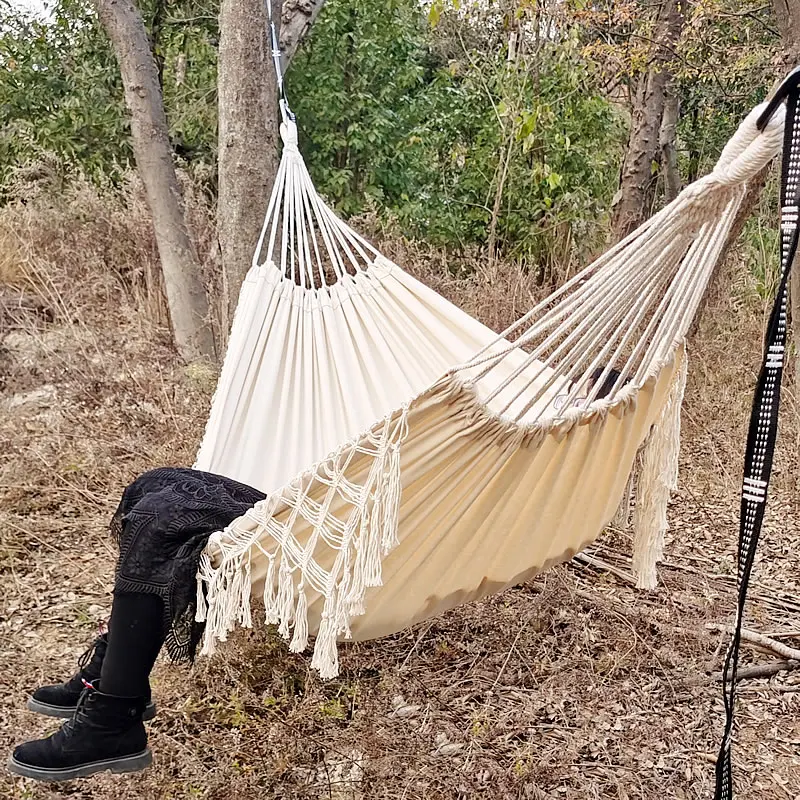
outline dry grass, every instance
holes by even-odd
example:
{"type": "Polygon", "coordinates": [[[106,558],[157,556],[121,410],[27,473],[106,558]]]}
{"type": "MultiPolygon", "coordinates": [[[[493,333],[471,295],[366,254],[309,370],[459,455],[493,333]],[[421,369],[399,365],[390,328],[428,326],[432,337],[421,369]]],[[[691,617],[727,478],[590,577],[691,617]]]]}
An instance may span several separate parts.
{"type": "MultiPolygon", "coordinates": [[[[264,629],[239,634],[221,656],[188,669],[159,664],[153,685],[161,710],[149,729],[157,763],[140,776],[95,778],[54,789],[0,775],[0,797],[39,800],[46,798],[431,798],[709,798],[721,719],[720,689],[708,675],[720,668],[723,638],[703,627],[706,621],[728,621],[733,607],[732,557],[736,538],[736,503],[746,414],[759,352],[763,309],[735,265],[721,275],[693,343],[681,486],[672,507],[673,531],[658,591],[640,594],[614,576],[571,564],[553,570],[539,579],[380,642],[344,647],[342,677],[325,684],[264,629]]],[[[190,464],[201,432],[212,388],[178,366],[157,304],[156,255],[143,207],[133,183],[121,203],[78,186],[54,206],[44,195],[0,213],[0,229],[19,242],[10,276],[54,310],[52,322],[24,313],[0,341],[7,386],[0,393],[0,642],[1,697],[0,742],[3,748],[54,727],[24,710],[25,693],[41,682],[64,678],[109,605],[114,553],[104,527],[122,487],[140,471],[159,464],[190,464]]],[[[736,750],[739,796],[760,800],[800,797],[800,685],[791,673],[743,685],[736,750]]],[[[795,406],[790,396],[777,478],[758,566],[749,626],[800,644],[800,597],[794,553],[798,530],[796,476],[795,406]]],[[[386,246],[426,281],[497,328],[514,318],[538,291],[523,273],[498,267],[467,277],[452,274],[439,255],[397,243],[386,246]]],[[[629,542],[618,532],[604,536],[595,554],[625,569],[629,542]]],[[[746,662],[771,659],[746,647],[746,662]]],[[[210,229],[198,210],[198,230],[210,229]]]]}
{"type": "Polygon", "coordinates": [[[13,228],[2,225],[0,229],[0,285],[7,286],[17,285],[22,280],[23,249],[13,228]]]}

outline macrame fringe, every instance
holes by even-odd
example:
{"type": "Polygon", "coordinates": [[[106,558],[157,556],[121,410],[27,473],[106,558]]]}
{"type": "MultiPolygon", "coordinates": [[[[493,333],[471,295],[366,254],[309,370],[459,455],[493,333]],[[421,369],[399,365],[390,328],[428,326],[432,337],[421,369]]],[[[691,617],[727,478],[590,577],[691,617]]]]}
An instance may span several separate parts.
{"type": "Polygon", "coordinates": [[[337,643],[337,628],[332,618],[328,600],[326,600],[325,609],[322,615],[319,632],[316,640],[311,662],[312,669],[316,669],[324,680],[336,677],[339,672],[339,663],[337,643]]]}
{"type": "Polygon", "coordinates": [[[202,579],[199,572],[196,578],[197,585],[196,588],[196,607],[195,620],[198,622],[205,622],[207,613],[207,605],[204,587],[202,579]]]}
{"type": "Polygon", "coordinates": [[[629,476],[623,496],[612,520],[610,526],[619,530],[625,530],[630,526],[636,476],[640,470],[641,464],[640,454],[637,454],[633,467],[629,476]]]}
{"type": "Polygon", "coordinates": [[[383,515],[382,526],[383,530],[382,539],[382,555],[386,555],[399,544],[398,534],[399,522],[399,513],[401,489],[400,474],[400,448],[397,444],[390,447],[387,456],[386,472],[387,478],[384,490],[385,495],[382,499],[381,508],[383,515]]]}
{"type": "MultiPolygon", "coordinates": [[[[290,634],[290,625],[294,616],[294,588],[291,570],[289,568],[286,558],[281,558],[278,587],[278,609],[279,623],[278,632],[283,638],[288,639],[290,634]]],[[[242,604],[249,607],[250,599],[249,595],[242,597],[242,604]]]]}
{"type": "Polygon", "coordinates": [[[643,451],[636,485],[637,491],[634,515],[633,571],[637,578],[637,588],[652,590],[657,586],[656,566],[663,556],[665,534],[668,528],[667,511],[671,492],[677,489],[681,418],[681,408],[687,377],[687,357],[685,352],[661,415],[652,429],[643,451]]]}
{"type": "Polygon", "coordinates": [[[298,598],[294,613],[295,624],[293,637],[290,644],[290,652],[299,653],[304,651],[308,644],[308,626],[307,615],[308,611],[307,602],[304,583],[303,585],[302,581],[298,587],[298,598]]]}
{"type": "MultiPolygon", "coordinates": [[[[268,497],[246,516],[258,522],[255,531],[250,527],[245,535],[237,531],[235,521],[229,529],[213,536],[199,563],[196,620],[206,622],[202,654],[212,655],[217,641],[224,641],[235,626],[252,627],[251,604],[251,554],[254,548],[266,555],[268,563],[263,597],[267,624],[277,624],[279,634],[288,641],[291,652],[304,652],[309,641],[307,588],[312,587],[325,598],[311,664],[325,680],[337,676],[339,667],[337,645],[340,635],[349,638],[351,618],[363,614],[365,589],[382,584],[382,560],[398,543],[398,529],[401,494],[401,470],[400,449],[408,431],[405,409],[398,419],[387,418],[371,439],[373,463],[362,487],[345,486],[342,482],[343,468],[330,469],[342,459],[350,460],[353,445],[341,449],[328,463],[317,466],[310,482],[307,475],[292,485],[297,494],[290,500],[285,493],[268,497]],[[342,542],[334,565],[322,585],[312,566],[315,543],[331,534],[330,504],[338,491],[352,506],[341,532],[342,542]],[[315,525],[304,547],[292,535],[295,522],[308,519],[308,491],[315,479],[327,486],[326,497],[314,513],[315,525]],[[273,514],[281,501],[292,509],[286,522],[277,523],[273,514]],[[220,553],[216,567],[210,555],[216,545],[220,553]],[[270,553],[263,547],[270,539],[277,545],[270,553]]],[[[364,453],[364,443],[358,443],[359,452],[364,453]]]]}
{"type": "Polygon", "coordinates": [[[278,611],[277,596],[275,581],[275,558],[274,554],[268,554],[268,565],[263,597],[266,622],[270,625],[277,625],[280,621],[280,615],[278,611]]]}

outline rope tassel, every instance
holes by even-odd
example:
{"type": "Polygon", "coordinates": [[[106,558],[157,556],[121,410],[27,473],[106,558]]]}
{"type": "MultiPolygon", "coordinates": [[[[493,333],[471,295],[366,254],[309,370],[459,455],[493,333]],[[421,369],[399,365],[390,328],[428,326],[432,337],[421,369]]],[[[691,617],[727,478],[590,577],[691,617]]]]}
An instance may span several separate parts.
{"type": "Polygon", "coordinates": [[[308,643],[308,619],[307,621],[308,609],[305,587],[302,581],[298,587],[298,598],[295,610],[295,623],[294,634],[290,646],[291,651],[297,653],[303,652],[306,648],[308,643]]]}
{"type": "Polygon", "coordinates": [[[657,586],[656,566],[663,556],[665,535],[668,528],[667,510],[671,492],[677,489],[681,418],[681,407],[687,379],[687,357],[685,352],[659,420],[653,427],[642,455],[642,465],[638,475],[634,523],[633,568],[637,578],[637,588],[652,590],[657,586]]]}
{"type": "Polygon", "coordinates": [[[269,554],[268,559],[268,565],[263,597],[265,609],[265,619],[267,624],[274,625],[278,624],[280,620],[278,609],[277,596],[277,592],[275,584],[275,554],[269,554]]]}

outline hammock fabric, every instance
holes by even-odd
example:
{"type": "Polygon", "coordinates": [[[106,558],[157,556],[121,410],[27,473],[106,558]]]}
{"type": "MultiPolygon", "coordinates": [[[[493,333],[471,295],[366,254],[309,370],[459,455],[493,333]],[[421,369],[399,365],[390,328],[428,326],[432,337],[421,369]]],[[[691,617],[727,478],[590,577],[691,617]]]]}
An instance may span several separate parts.
{"type": "Polygon", "coordinates": [[[598,536],[628,495],[634,464],[639,463],[634,520],[634,563],[641,587],[655,587],[655,566],[663,546],[668,496],[676,481],[681,403],[686,374],[685,339],[751,178],[779,151],[784,116],[778,112],[761,133],[755,125],[761,107],[748,116],[722,153],[715,169],[499,336],[391,263],[333,213],[317,194],[299,152],[294,119],[286,113],[282,130],[284,151],[253,265],[243,286],[211,414],[195,466],[258,487],[267,497],[210,539],[198,572],[198,620],[206,622],[204,652],[209,653],[236,625],[251,626],[251,597],[263,598],[267,620],[301,652],[316,635],[312,665],[325,678],[338,673],[337,640],[378,638],[461,604],[497,592],[575,554],[598,536]],[[597,395],[614,367],[619,374],[606,398],[597,395]]]}

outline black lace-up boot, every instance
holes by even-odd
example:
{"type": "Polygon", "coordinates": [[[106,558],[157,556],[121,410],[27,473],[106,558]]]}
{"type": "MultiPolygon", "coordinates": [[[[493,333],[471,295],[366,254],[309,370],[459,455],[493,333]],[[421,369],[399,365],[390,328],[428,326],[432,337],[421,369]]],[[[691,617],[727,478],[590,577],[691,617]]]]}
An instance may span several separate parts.
{"type": "Polygon", "coordinates": [[[114,773],[141,771],[152,763],[152,755],[147,745],[147,736],[142,719],[146,703],[145,698],[126,698],[104,694],[88,684],[79,699],[72,717],[55,733],[44,739],[28,742],[17,747],[7,765],[10,773],[42,781],[61,781],[70,780],[109,770],[114,773]]]}
{"type": "MultiPolygon", "coordinates": [[[[79,699],[87,683],[93,683],[99,679],[107,645],[107,634],[101,634],[78,660],[78,671],[66,682],[54,685],[49,685],[38,688],[27,701],[28,710],[48,716],[68,719],[72,717],[79,699]]],[[[155,716],[155,705],[148,696],[143,718],[146,722],[155,716]]]]}

